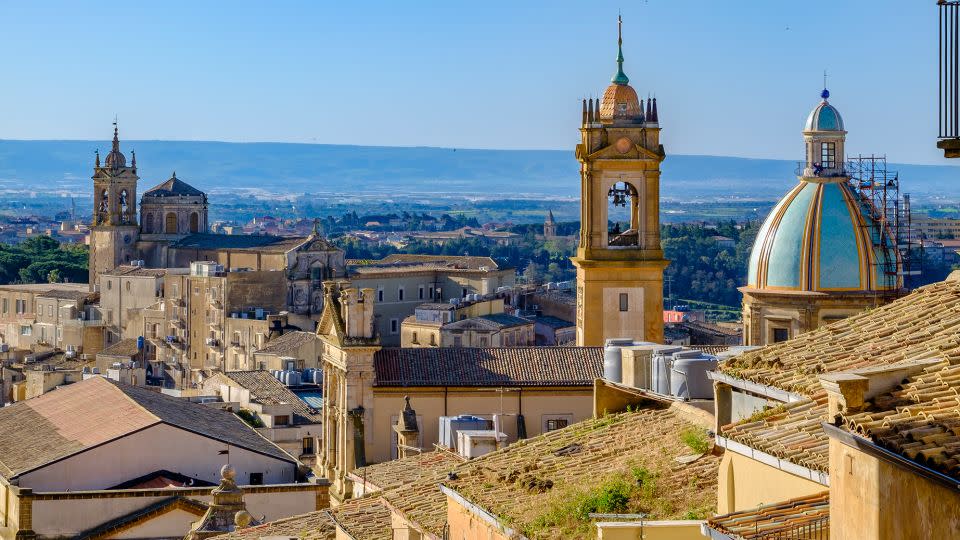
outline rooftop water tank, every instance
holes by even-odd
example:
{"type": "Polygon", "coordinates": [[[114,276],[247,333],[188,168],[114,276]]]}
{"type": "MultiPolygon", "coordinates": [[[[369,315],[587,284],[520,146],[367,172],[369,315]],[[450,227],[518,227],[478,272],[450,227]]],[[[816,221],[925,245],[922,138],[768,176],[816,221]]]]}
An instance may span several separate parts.
{"type": "Polygon", "coordinates": [[[457,432],[464,430],[488,430],[493,428],[493,421],[476,416],[470,415],[459,415],[457,416],[441,416],[439,419],[439,444],[451,449],[456,448],[457,442],[457,432]]]}
{"type": "Polygon", "coordinates": [[[604,348],[604,379],[611,382],[622,383],[622,364],[621,347],[633,345],[634,341],[629,338],[610,338],[606,340],[604,348]]]}
{"type": "Polygon", "coordinates": [[[697,399],[713,399],[713,386],[707,376],[708,372],[716,369],[718,364],[717,358],[698,351],[686,351],[675,354],[671,370],[671,385],[672,395],[686,400],[697,399]]]}

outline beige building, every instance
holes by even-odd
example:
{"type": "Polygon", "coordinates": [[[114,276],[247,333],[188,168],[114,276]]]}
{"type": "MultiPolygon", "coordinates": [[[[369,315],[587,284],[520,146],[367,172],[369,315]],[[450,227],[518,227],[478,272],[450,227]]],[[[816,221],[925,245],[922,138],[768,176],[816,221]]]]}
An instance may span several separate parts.
{"type": "Polygon", "coordinates": [[[321,411],[311,407],[296,394],[267,371],[236,371],[216,375],[204,381],[203,386],[204,391],[218,396],[227,404],[238,404],[239,410],[248,412],[248,422],[253,421],[257,432],[309,467],[316,465],[322,432],[321,411]]]}
{"type": "Polygon", "coordinates": [[[412,255],[395,254],[378,261],[351,261],[349,276],[352,286],[360,289],[369,288],[375,290],[376,306],[376,332],[382,343],[389,346],[399,346],[401,342],[401,323],[409,316],[413,314],[417,306],[429,302],[442,303],[454,299],[463,299],[470,295],[484,295],[494,293],[502,287],[512,287],[516,280],[514,269],[500,267],[490,257],[412,255]]]}
{"type": "Polygon", "coordinates": [[[870,201],[854,190],[846,170],[844,148],[846,131],[840,114],[827,100],[829,93],[824,89],[822,101],[810,112],[803,131],[806,148],[805,164],[798,174],[799,183],[776,205],[759,230],[750,256],[747,286],[740,289],[743,294],[744,344],[761,345],[784,341],[802,333],[884,303],[900,294],[903,284],[899,251],[885,224],[872,216],[881,214],[870,201]]]}
{"type": "Polygon", "coordinates": [[[944,218],[933,218],[925,216],[917,216],[912,218],[910,225],[911,227],[911,232],[916,240],[955,239],[960,238],[960,219],[944,218]]]}
{"type": "Polygon", "coordinates": [[[475,300],[471,297],[461,301],[456,299],[448,303],[424,303],[415,307],[413,314],[404,319],[401,325],[401,347],[434,347],[441,346],[441,328],[445,325],[470,318],[487,315],[504,313],[505,307],[504,299],[498,296],[484,295],[475,300]]]}
{"type": "Polygon", "coordinates": [[[0,349],[5,345],[10,357],[21,356],[29,351],[59,349],[94,354],[104,345],[104,334],[98,311],[94,307],[98,295],[90,292],[85,284],[28,284],[0,286],[0,349]]]}
{"type": "Polygon", "coordinates": [[[469,414],[492,419],[495,415],[509,442],[587,418],[592,412],[592,381],[602,373],[602,348],[538,348],[532,347],[459,349],[451,348],[381,348],[374,331],[375,293],[372,289],[357,290],[344,284],[328,283],[327,305],[317,330],[322,346],[324,366],[323,381],[323,404],[324,446],[321,456],[321,469],[334,486],[334,498],[341,501],[353,492],[352,482],[346,474],[367,463],[386,461],[397,457],[397,435],[394,430],[407,395],[416,410],[419,433],[415,447],[428,450],[439,441],[439,417],[469,414]]]}
{"type": "Polygon", "coordinates": [[[251,369],[270,370],[296,370],[300,371],[311,368],[322,368],[321,344],[315,333],[293,330],[269,340],[265,346],[253,352],[254,365],[251,369]]]}
{"type": "Polygon", "coordinates": [[[960,322],[960,277],[952,275],[947,281],[925,286],[898,300],[811,331],[790,340],[736,356],[723,363],[715,375],[718,445],[726,447],[720,470],[718,512],[726,514],[710,520],[708,534],[715,539],[737,538],[744,523],[772,536],[790,537],[800,531],[825,537],[894,539],[958,537],[960,529],[954,517],[960,510],[956,461],[960,454],[952,419],[960,413],[960,401],[956,396],[958,370],[953,358],[958,349],[953,328],[960,322]],[[777,514],[777,523],[768,517],[777,514]]]}
{"type": "Polygon", "coordinates": [[[534,346],[536,338],[534,321],[503,313],[474,317],[457,321],[441,326],[440,331],[440,347],[519,347],[534,346]]]}
{"type": "Polygon", "coordinates": [[[127,530],[123,537],[183,537],[202,511],[186,511],[182,499],[193,499],[204,505],[228,455],[240,484],[251,485],[246,499],[250,512],[272,520],[325,507],[325,484],[298,483],[298,462],[230,413],[99,377],[94,377],[0,410],[0,428],[7,435],[0,440],[0,501],[0,538],[102,538],[127,530]]]}
{"type": "Polygon", "coordinates": [[[665,157],[660,135],[656,98],[648,99],[645,108],[623,71],[622,45],[618,57],[618,70],[600,100],[583,100],[581,143],[576,146],[576,156],[581,165],[581,225],[579,247],[572,261],[577,270],[577,344],[583,346],[602,346],[608,338],[628,338],[659,343],[663,341],[662,301],[663,289],[663,271],[667,264],[660,243],[659,200],[660,164],[665,157]]]}

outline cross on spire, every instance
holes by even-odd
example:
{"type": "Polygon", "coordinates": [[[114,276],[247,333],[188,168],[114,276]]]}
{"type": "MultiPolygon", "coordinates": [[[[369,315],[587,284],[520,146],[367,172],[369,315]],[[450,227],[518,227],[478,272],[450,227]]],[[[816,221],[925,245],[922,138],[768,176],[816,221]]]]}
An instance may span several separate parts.
{"type": "Polygon", "coordinates": [[[617,57],[618,71],[612,80],[613,83],[621,85],[625,85],[629,83],[629,79],[625,74],[623,70],[623,65],[624,59],[622,51],[622,16],[618,13],[618,53],[617,57]]]}

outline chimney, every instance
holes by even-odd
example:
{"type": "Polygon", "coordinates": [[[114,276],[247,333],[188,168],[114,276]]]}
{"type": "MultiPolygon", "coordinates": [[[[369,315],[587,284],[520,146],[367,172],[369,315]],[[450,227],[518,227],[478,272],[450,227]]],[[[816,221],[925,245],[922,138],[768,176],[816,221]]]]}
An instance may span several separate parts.
{"type": "Polygon", "coordinates": [[[828,420],[832,422],[839,414],[861,412],[867,405],[868,401],[879,395],[890,392],[907,379],[921,373],[928,368],[941,364],[944,361],[937,359],[904,360],[891,364],[865,368],[844,372],[825,374],[819,377],[820,382],[827,394],[828,400],[828,420]]]}

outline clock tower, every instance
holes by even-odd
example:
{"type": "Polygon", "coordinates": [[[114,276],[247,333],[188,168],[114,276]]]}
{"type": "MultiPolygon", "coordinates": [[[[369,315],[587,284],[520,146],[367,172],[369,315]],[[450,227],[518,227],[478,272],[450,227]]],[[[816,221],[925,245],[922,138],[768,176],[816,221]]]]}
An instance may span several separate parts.
{"type": "Polygon", "coordinates": [[[656,98],[640,100],[623,70],[622,35],[622,19],[619,24],[617,71],[600,100],[583,100],[581,142],[575,149],[581,172],[581,227],[578,251],[572,261],[577,270],[577,346],[601,346],[607,338],[628,338],[663,343],[663,272],[668,263],[661,250],[659,224],[659,199],[660,165],[666,155],[661,144],[656,98]]]}
{"type": "Polygon", "coordinates": [[[102,165],[97,151],[92,179],[94,186],[94,204],[90,235],[89,283],[91,290],[98,290],[99,275],[114,268],[119,265],[129,263],[136,258],[136,245],[139,231],[136,208],[138,178],[137,174],[135,153],[128,167],[125,156],[121,152],[116,123],[114,123],[114,134],[111,151],[102,165]]]}

